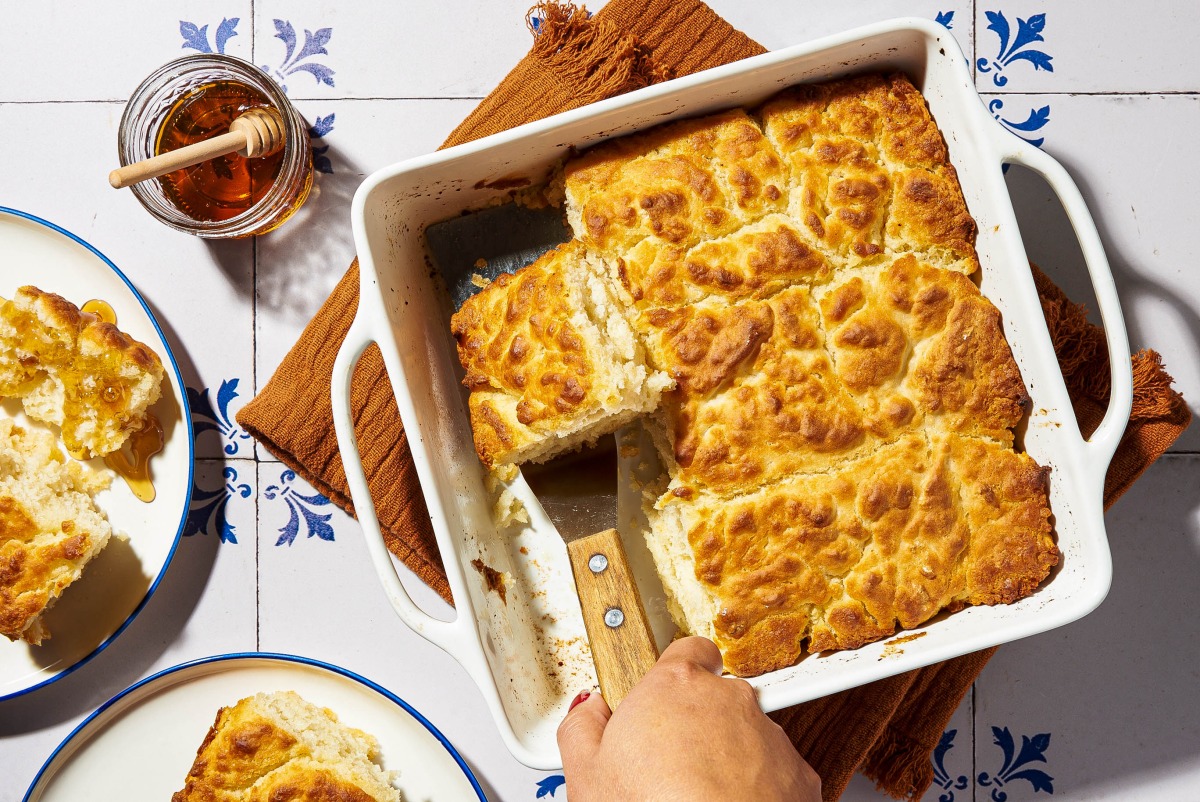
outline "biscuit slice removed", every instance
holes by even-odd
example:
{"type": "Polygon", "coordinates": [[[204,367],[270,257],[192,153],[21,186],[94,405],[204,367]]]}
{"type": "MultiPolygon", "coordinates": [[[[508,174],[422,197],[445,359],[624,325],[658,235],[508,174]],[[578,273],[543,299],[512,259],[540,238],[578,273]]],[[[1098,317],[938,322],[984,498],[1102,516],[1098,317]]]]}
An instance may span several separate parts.
{"type": "Polygon", "coordinates": [[[216,800],[223,802],[263,802],[278,800],[345,800],[349,802],[401,802],[403,796],[392,786],[390,774],[377,765],[379,746],[374,736],[341,724],[333,711],[315,706],[291,690],[247,696],[232,707],[222,707],[197,753],[183,789],[172,796],[172,802],[192,802],[216,800]]]}
{"type": "Polygon", "coordinates": [[[22,427],[7,419],[0,419],[0,633],[14,641],[20,639],[36,646],[51,635],[41,621],[43,613],[56,602],[67,587],[79,579],[86,564],[107,545],[112,528],[90,497],[110,483],[112,474],[91,469],[62,455],[50,433],[22,427]]]}
{"type": "Polygon", "coordinates": [[[469,410],[477,453],[487,467],[508,463],[540,462],[575,449],[657,408],[662,391],[672,385],[670,377],[649,367],[644,350],[613,296],[612,288],[585,263],[582,246],[572,243],[555,249],[514,274],[504,274],[467,301],[450,321],[466,376],[462,383],[470,389],[469,410]]]}

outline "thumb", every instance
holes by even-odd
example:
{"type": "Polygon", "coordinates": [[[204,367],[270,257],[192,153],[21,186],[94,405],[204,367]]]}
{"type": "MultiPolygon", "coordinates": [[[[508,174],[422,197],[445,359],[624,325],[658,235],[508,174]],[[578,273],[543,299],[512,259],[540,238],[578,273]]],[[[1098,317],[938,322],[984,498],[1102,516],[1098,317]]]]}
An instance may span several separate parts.
{"type": "Polygon", "coordinates": [[[578,703],[570,710],[557,730],[557,739],[564,768],[564,773],[569,776],[581,770],[590,763],[593,756],[598,751],[604,730],[612,714],[606,702],[598,692],[592,692],[587,698],[578,703]]]}

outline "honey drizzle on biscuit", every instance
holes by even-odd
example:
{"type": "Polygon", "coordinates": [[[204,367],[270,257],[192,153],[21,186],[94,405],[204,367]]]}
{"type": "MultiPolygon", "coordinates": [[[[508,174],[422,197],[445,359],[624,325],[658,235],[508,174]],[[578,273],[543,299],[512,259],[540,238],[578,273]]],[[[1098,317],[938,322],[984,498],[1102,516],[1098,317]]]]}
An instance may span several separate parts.
{"type": "MultiPolygon", "coordinates": [[[[153,414],[147,413],[141,427],[133,432],[121,449],[105,456],[104,463],[122,478],[136,497],[147,504],[155,499],[156,493],[150,473],[149,463],[151,458],[162,450],[164,445],[164,432],[161,424],[153,414]]],[[[82,305],[81,311],[109,324],[116,325],[116,314],[112,306],[105,301],[93,298],[82,305]]],[[[121,401],[124,394],[124,387],[108,386],[101,391],[101,399],[111,404],[121,401]]]]}
{"type": "Polygon", "coordinates": [[[107,466],[122,477],[133,493],[139,500],[148,503],[154,500],[156,493],[150,473],[149,460],[164,448],[164,432],[161,424],[153,414],[147,413],[142,427],[133,433],[121,449],[105,456],[104,461],[107,466]]]}
{"type": "Polygon", "coordinates": [[[104,301],[99,299],[93,299],[86,302],[81,308],[81,312],[92,315],[102,321],[114,325],[116,324],[116,315],[114,310],[111,305],[104,301]]]}

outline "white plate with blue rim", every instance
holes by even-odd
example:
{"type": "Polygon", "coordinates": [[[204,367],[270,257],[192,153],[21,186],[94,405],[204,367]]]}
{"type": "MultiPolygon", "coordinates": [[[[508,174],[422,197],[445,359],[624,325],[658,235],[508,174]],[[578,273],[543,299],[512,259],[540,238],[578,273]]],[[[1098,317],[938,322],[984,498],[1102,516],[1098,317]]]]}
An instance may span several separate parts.
{"type": "MultiPolygon", "coordinates": [[[[166,368],[161,398],[151,409],[164,427],[164,448],[149,463],[156,497],[149,503],[140,501],[120,477],[95,497],[116,535],[42,618],[51,635],[39,646],[0,638],[0,701],[48,685],[79,668],[114,641],[143,608],[161,581],[179,542],[189,506],[192,484],[194,437],[180,369],[151,310],[124,274],[98,250],[67,230],[31,214],[0,206],[0,297],[9,298],[18,287],[29,284],[60,295],[79,306],[91,300],[103,300],[115,311],[117,327],[153,350],[166,368]]],[[[14,418],[20,425],[52,431],[58,437],[58,430],[26,418],[17,400],[0,399],[0,417],[14,418]]],[[[101,459],[91,461],[96,468],[104,467],[101,459]]]]}
{"type": "Polygon", "coordinates": [[[63,802],[87,799],[161,802],[182,789],[197,752],[219,710],[255,693],[291,690],[313,704],[333,710],[342,724],[367,732],[379,741],[379,763],[385,771],[395,772],[393,783],[407,801],[487,800],[474,775],[450,742],[424,717],[401,698],[368,679],[340,667],[312,659],[284,654],[243,653],[210,657],[169,668],[135,684],[106,703],[75,729],[46,761],[24,797],[24,802],[63,802]]]}

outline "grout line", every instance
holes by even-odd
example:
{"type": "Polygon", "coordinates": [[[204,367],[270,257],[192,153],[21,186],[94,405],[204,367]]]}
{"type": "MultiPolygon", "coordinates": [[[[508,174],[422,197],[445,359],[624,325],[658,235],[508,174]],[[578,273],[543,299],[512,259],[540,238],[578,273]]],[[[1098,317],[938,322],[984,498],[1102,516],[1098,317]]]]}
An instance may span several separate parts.
{"type": "MultiPolygon", "coordinates": [[[[261,624],[261,559],[262,549],[261,526],[261,475],[259,453],[260,446],[257,440],[252,440],[251,454],[254,458],[256,476],[255,513],[255,651],[262,651],[261,624]]],[[[257,269],[259,237],[255,236],[251,240],[251,351],[251,372],[250,383],[252,390],[251,398],[258,396],[257,347],[257,310],[258,300],[257,269]]],[[[251,12],[251,43],[252,63],[257,64],[256,50],[256,19],[255,0],[250,0],[251,12]]]]}
{"type": "MultiPolygon", "coordinates": [[[[252,317],[251,340],[252,372],[251,378],[252,398],[258,395],[257,352],[257,266],[259,236],[254,236],[252,242],[251,301],[252,317]]],[[[256,446],[253,452],[257,461],[258,450],[256,446]]]]}
{"type": "Polygon", "coordinates": [[[261,521],[260,508],[261,493],[259,492],[261,483],[261,473],[257,469],[256,462],[255,520],[255,616],[256,620],[255,633],[255,651],[261,651],[261,560],[262,540],[260,534],[261,521]]]}
{"type": "Polygon", "coordinates": [[[970,767],[971,771],[969,778],[969,786],[972,792],[972,802],[975,802],[977,793],[977,787],[975,779],[978,775],[977,768],[977,727],[976,723],[977,701],[976,695],[978,681],[972,683],[970,690],[970,705],[971,737],[972,743],[970,767]]]}
{"type": "MultiPolygon", "coordinates": [[[[975,91],[982,96],[1008,95],[1013,96],[1054,97],[1200,97],[1200,90],[1127,90],[1063,91],[1026,91],[995,88],[975,91]]],[[[289,98],[296,102],[340,102],[399,101],[409,102],[432,101],[482,101],[485,96],[381,96],[359,97],[312,97],[296,96],[289,98]]],[[[108,99],[0,100],[0,106],[39,105],[106,104],[125,104],[127,99],[108,99]]]]}
{"type": "Polygon", "coordinates": [[[972,77],[972,85],[978,92],[977,85],[977,80],[978,76],[976,63],[978,59],[977,22],[977,8],[978,0],[972,0],[972,13],[970,23],[972,50],[970,65],[972,77]]]}
{"type": "Polygon", "coordinates": [[[1009,95],[1085,97],[1100,96],[1134,97],[1139,96],[1185,96],[1183,97],[1200,95],[1200,91],[1192,90],[1148,90],[1134,91],[1112,90],[1077,91],[1024,91],[1013,89],[996,88],[978,92],[982,95],[1009,95]]]}

